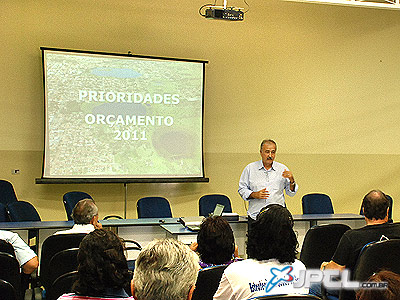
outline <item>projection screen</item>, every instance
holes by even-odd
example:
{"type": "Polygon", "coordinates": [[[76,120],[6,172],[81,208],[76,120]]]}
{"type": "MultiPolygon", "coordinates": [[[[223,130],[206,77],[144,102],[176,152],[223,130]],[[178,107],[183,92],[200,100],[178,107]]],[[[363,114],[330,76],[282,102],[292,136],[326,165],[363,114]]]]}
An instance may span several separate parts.
{"type": "Polygon", "coordinates": [[[167,58],[46,48],[42,47],[44,82],[45,116],[45,140],[42,178],[204,178],[203,149],[203,110],[205,61],[167,58]]]}

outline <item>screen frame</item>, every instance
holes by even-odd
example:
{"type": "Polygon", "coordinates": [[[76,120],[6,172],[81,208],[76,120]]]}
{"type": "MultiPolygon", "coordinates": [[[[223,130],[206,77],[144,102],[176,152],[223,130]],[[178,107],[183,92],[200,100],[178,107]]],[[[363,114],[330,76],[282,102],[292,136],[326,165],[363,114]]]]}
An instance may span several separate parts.
{"type": "Polygon", "coordinates": [[[50,184],[54,183],[59,184],[82,183],[84,184],[93,183],[173,183],[196,182],[209,182],[209,178],[205,178],[204,161],[204,108],[205,76],[205,66],[209,61],[192,59],[154,56],[133,54],[129,51],[128,53],[118,53],[82,50],[45,47],[40,47],[42,58],[43,94],[44,114],[44,129],[42,171],[41,178],[35,178],[35,184],[50,184]],[[141,177],[90,177],[69,177],[71,178],[53,176],[49,177],[45,177],[45,166],[46,158],[45,153],[46,149],[47,129],[47,100],[46,89],[45,66],[45,51],[55,51],[96,55],[103,55],[107,56],[150,59],[169,61],[175,61],[201,63],[203,71],[201,115],[201,136],[202,134],[201,143],[201,170],[203,176],[199,177],[154,177],[149,178],[141,177]]]}

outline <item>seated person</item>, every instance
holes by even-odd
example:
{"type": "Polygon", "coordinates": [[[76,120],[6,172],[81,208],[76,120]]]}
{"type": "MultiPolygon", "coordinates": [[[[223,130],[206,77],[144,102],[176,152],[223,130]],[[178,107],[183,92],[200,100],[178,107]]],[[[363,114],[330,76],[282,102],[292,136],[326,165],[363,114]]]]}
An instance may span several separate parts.
{"type": "Polygon", "coordinates": [[[0,230],[0,239],[4,240],[12,245],[14,249],[15,255],[21,267],[22,271],[26,274],[30,274],[34,272],[38,267],[39,263],[38,258],[34,251],[24,242],[18,234],[8,231],[0,230]]]}
{"type": "MultiPolygon", "coordinates": [[[[366,222],[366,226],[356,229],[349,230],[344,233],[330,262],[323,262],[321,265],[321,269],[334,269],[343,270],[347,267],[351,272],[354,268],[361,250],[366,244],[384,239],[400,238],[400,223],[388,223],[389,200],[383,192],[379,190],[371,190],[364,198],[362,204],[362,208],[366,222]]],[[[310,289],[310,293],[321,297],[321,289],[320,285],[313,284],[310,289]]],[[[337,290],[327,290],[327,296],[331,299],[338,299],[339,291],[337,290]]]]}
{"type": "Polygon", "coordinates": [[[134,275],[131,286],[132,294],[136,300],[191,300],[196,281],[199,268],[198,261],[198,257],[189,247],[174,239],[166,239],[162,240],[155,240],[150,243],[142,250],[137,258],[134,275]]]}
{"type": "Polygon", "coordinates": [[[74,221],[74,225],[71,229],[59,231],[54,234],[61,234],[82,233],[87,233],[91,232],[96,229],[101,229],[102,227],[101,223],[98,222],[98,209],[93,199],[82,199],[77,203],[73,209],[72,213],[72,217],[74,221]]]}
{"type": "Polygon", "coordinates": [[[131,277],[129,272],[126,259],[124,255],[124,247],[119,237],[112,232],[102,229],[96,229],[84,237],[80,245],[77,258],[78,262],[78,270],[77,279],[74,284],[72,289],[74,293],[61,295],[58,300],[74,300],[89,299],[86,297],[91,297],[91,299],[101,299],[105,298],[122,299],[133,299],[127,295],[124,289],[125,286],[129,286],[130,278],[131,277]]]}
{"type": "Polygon", "coordinates": [[[375,299],[384,300],[396,300],[400,299],[400,275],[387,270],[383,270],[374,274],[369,278],[368,282],[375,282],[380,283],[387,282],[387,288],[375,289],[377,288],[371,289],[361,289],[357,292],[356,296],[357,300],[377,300],[375,299]]]}
{"type": "Polygon", "coordinates": [[[227,265],[233,262],[241,259],[237,257],[237,247],[235,244],[233,232],[228,222],[222,216],[212,216],[204,219],[200,226],[200,229],[197,236],[197,243],[193,243],[190,247],[192,250],[197,251],[200,257],[199,265],[204,268],[216,265],[227,265]]]}
{"type": "Polygon", "coordinates": [[[299,280],[299,276],[300,272],[306,269],[303,263],[295,258],[297,251],[298,243],[296,235],[293,229],[294,222],[291,214],[286,208],[278,204],[270,204],[261,211],[252,225],[248,233],[247,253],[248,259],[236,262],[228,266],[224,272],[217,291],[212,299],[219,300],[232,300],[247,299],[259,296],[282,294],[307,294],[309,289],[301,288],[296,288],[293,286],[294,282],[299,280]]]}

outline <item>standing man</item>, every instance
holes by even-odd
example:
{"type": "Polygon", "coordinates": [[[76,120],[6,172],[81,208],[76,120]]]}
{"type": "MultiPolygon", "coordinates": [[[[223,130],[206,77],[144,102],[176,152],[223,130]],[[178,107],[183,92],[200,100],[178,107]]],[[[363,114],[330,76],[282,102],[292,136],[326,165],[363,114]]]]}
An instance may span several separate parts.
{"type": "Polygon", "coordinates": [[[243,171],[240,178],[238,192],[245,201],[249,201],[248,214],[249,227],[256,218],[261,209],[267,205],[272,204],[279,204],[285,207],[284,189],[287,195],[292,197],[296,194],[298,187],[296,183],[292,172],[284,165],[275,161],[274,162],[277,148],[276,142],[270,139],[266,139],[261,142],[260,150],[261,160],[248,164],[243,171]]]}

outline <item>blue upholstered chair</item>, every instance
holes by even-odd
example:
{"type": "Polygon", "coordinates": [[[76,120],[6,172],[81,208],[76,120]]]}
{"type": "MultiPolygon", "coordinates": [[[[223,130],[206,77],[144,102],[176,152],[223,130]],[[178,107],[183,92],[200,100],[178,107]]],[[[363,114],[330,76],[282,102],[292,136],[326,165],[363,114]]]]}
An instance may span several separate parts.
{"type": "Polygon", "coordinates": [[[335,212],[334,211],[330,197],[328,195],[319,193],[310,193],[312,194],[307,194],[302,197],[302,204],[303,214],[332,214],[335,212]]]}
{"type": "Polygon", "coordinates": [[[34,206],[30,203],[25,201],[16,201],[18,202],[9,203],[7,206],[7,210],[11,221],[14,222],[35,221],[41,221],[41,219],[37,211],[34,206]]]}
{"type": "Polygon", "coordinates": [[[137,210],[138,218],[172,218],[172,214],[170,206],[168,200],[163,197],[145,197],[138,200],[137,205],[137,210]]]}
{"type": "Polygon", "coordinates": [[[12,184],[8,181],[4,180],[0,180],[0,203],[7,205],[10,203],[18,201],[12,184]]]}
{"type": "Polygon", "coordinates": [[[202,216],[208,217],[210,213],[214,211],[216,204],[220,204],[225,206],[223,212],[230,213],[232,212],[231,202],[229,198],[227,196],[220,194],[208,194],[210,195],[205,195],[200,198],[199,201],[199,215],[202,216]]]}
{"type": "Polygon", "coordinates": [[[73,192],[68,192],[63,195],[63,201],[67,216],[67,220],[72,220],[72,215],[71,217],[72,211],[73,209],[78,202],[83,199],[93,199],[92,196],[87,193],[79,191],[71,191],[73,192]]]}
{"type": "Polygon", "coordinates": [[[7,209],[6,211],[6,206],[1,203],[0,204],[0,222],[5,222],[9,221],[8,216],[7,209]]]}

